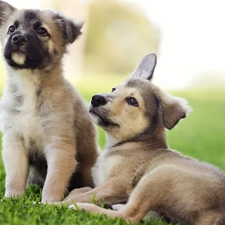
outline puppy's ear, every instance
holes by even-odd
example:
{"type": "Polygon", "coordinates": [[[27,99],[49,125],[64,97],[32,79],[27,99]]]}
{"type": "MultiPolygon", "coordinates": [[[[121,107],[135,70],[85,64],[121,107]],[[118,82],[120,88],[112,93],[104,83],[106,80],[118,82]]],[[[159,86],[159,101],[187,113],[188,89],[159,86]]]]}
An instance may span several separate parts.
{"type": "Polygon", "coordinates": [[[188,113],[192,111],[191,107],[189,106],[187,100],[182,98],[176,97],[164,92],[161,90],[157,88],[155,88],[154,92],[156,97],[158,101],[162,112],[163,122],[165,127],[170,130],[171,129],[178,123],[180,119],[185,118],[188,114],[188,113]]]}
{"type": "Polygon", "coordinates": [[[81,29],[83,25],[83,23],[81,23],[77,24],[70,19],[66,18],[66,17],[59,14],[57,14],[56,17],[59,24],[63,32],[65,41],[69,44],[69,43],[71,44],[76,40],[78,36],[82,34],[81,29]]]}
{"type": "Polygon", "coordinates": [[[0,0],[0,27],[4,24],[12,13],[17,10],[17,9],[6,2],[0,0]]]}
{"type": "Polygon", "coordinates": [[[147,55],[146,55],[138,64],[134,71],[131,75],[131,77],[136,78],[140,78],[149,80],[153,77],[153,73],[157,62],[157,58],[156,54],[152,53],[147,55]]]}

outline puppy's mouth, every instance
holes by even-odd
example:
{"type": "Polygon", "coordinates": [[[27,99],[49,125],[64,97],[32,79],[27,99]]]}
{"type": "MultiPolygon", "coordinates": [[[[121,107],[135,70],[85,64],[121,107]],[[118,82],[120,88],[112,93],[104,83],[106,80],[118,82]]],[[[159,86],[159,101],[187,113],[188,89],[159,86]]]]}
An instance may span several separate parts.
{"type": "Polygon", "coordinates": [[[25,64],[26,58],[26,54],[22,52],[13,52],[11,55],[11,57],[12,61],[18,65],[22,66],[23,65],[25,64]]]}
{"type": "Polygon", "coordinates": [[[45,58],[48,56],[47,52],[44,52],[41,44],[34,38],[29,37],[25,40],[27,41],[22,44],[20,43],[15,43],[12,41],[12,37],[10,37],[7,42],[4,48],[4,56],[7,61],[8,64],[12,67],[20,69],[35,69],[40,67],[43,63],[43,58],[45,58]]]}
{"type": "Polygon", "coordinates": [[[89,114],[91,114],[91,116],[96,118],[97,116],[97,122],[95,119],[94,122],[95,122],[100,126],[104,128],[113,127],[119,127],[119,125],[115,123],[108,118],[102,113],[98,112],[98,111],[91,107],[90,109],[89,107],[89,114]]]}
{"type": "Polygon", "coordinates": [[[41,63],[42,61],[42,57],[38,57],[36,56],[32,57],[32,55],[28,54],[30,53],[22,50],[13,51],[11,52],[6,50],[5,53],[8,53],[4,55],[6,59],[8,64],[13,67],[17,68],[21,68],[21,69],[25,68],[30,69],[34,69],[38,67],[41,63]]]}
{"type": "Polygon", "coordinates": [[[8,64],[13,67],[18,68],[24,69],[25,68],[30,69],[34,69],[38,67],[42,61],[41,56],[39,59],[33,58],[35,57],[30,57],[29,54],[24,51],[17,50],[19,51],[8,52],[8,54],[5,54],[5,58],[6,58],[8,64]]]}

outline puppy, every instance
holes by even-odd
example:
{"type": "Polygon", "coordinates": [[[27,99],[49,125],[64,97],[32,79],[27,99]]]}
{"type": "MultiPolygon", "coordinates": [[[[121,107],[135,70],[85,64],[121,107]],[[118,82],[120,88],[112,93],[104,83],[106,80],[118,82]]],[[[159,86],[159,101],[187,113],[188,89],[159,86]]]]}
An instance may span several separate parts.
{"type": "Polygon", "coordinates": [[[213,166],[182,155],[176,151],[169,149],[166,139],[166,128],[170,130],[178,123],[180,119],[185,118],[190,109],[185,100],[180,98],[174,97],[164,92],[151,82],[156,62],[155,54],[149,54],[141,60],[129,79],[112,89],[112,93],[94,95],[91,101],[89,112],[94,122],[105,130],[108,138],[106,149],[98,159],[92,171],[96,188],[92,189],[79,189],[72,191],[63,203],[71,204],[77,201],[77,206],[90,212],[104,213],[111,218],[119,217],[136,224],[151,210],[155,211],[169,219],[173,222],[177,222],[183,225],[225,225],[225,175],[217,168],[213,166]],[[127,202],[125,206],[118,211],[108,210],[90,203],[94,195],[96,204],[110,205],[127,202]]]}
{"type": "Polygon", "coordinates": [[[62,71],[62,58],[68,45],[73,43],[81,33],[82,24],[76,24],[71,20],[56,12],[48,10],[19,10],[5,2],[0,1],[0,30],[3,55],[8,76],[7,84],[0,103],[1,111],[1,130],[3,134],[3,149],[2,153],[6,174],[6,197],[18,196],[24,193],[26,183],[35,183],[43,185],[42,202],[61,201],[67,189],[71,190],[76,187],[93,186],[93,182],[91,174],[91,169],[96,161],[98,154],[95,138],[95,131],[86,106],[70,83],[64,79],[62,71]]]}

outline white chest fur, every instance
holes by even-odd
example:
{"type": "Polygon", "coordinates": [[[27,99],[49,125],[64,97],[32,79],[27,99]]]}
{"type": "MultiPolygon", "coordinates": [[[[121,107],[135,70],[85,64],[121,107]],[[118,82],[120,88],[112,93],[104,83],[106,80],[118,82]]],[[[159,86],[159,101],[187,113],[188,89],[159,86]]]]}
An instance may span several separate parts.
{"type": "Polygon", "coordinates": [[[0,103],[1,113],[0,123],[1,127],[1,131],[6,135],[13,137],[19,137],[24,139],[25,148],[30,143],[31,139],[41,142],[40,137],[43,135],[40,135],[41,130],[40,127],[40,118],[37,114],[36,110],[37,104],[37,93],[39,85],[38,80],[33,74],[26,74],[11,76],[7,82],[7,86],[4,92],[0,103]]]}
{"type": "Polygon", "coordinates": [[[96,163],[92,169],[92,174],[94,181],[95,186],[98,186],[105,182],[108,178],[110,176],[111,176],[115,169],[120,166],[121,162],[122,164],[121,158],[120,156],[115,154],[115,155],[109,153],[110,150],[106,149],[98,158],[98,159],[96,163]]]}
{"type": "Polygon", "coordinates": [[[102,153],[98,158],[93,168],[92,169],[92,174],[94,181],[94,185],[97,186],[98,186],[105,182],[106,176],[104,168],[105,166],[104,159],[104,153],[102,153]]]}

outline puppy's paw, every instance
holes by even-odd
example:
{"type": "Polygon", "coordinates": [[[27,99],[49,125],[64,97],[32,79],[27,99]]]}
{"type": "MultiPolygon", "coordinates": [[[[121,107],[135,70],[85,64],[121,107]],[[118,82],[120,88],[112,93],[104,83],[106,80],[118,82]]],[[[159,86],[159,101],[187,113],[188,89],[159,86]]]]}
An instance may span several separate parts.
{"type": "Polygon", "coordinates": [[[113,210],[118,211],[122,209],[125,205],[126,204],[114,204],[116,205],[112,205],[111,207],[113,210]]]}
{"type": "Polygon", "coordinates": [[[83,210],[87,211],[91,213],[100,213],[101,215],[101,211],[105,209],[103,209],[94,204],[88,203],[75,203],[71,205],[70,204],[69,208],[74,210],[79,211],[83,210]]]}
{"type": "Polygon", "coordinates": [[[69,205],[69,207],[67,208],[77,211],[81,211],[79,210],[85,209],[85,206],[90,204],[88,203],[78,203],[74,202],[73,204],[69,205]]]}
{"type": "Polygon", "coordinates": [[[69,209],[72,209],[78,211],[76,210],[80,210],[75,206],[77,205],[73,204],[69,206],[69,209]]]}
{"type": "Polygon", "coordinates": [[[66,201],[72,199],[77,196],[82,194],[91,190],[93,188],[87,187],[82,187],[84,188],[80,188],[72,190],[69,194],[63,201],[66,201]]]}

